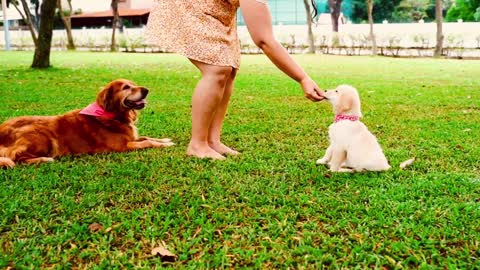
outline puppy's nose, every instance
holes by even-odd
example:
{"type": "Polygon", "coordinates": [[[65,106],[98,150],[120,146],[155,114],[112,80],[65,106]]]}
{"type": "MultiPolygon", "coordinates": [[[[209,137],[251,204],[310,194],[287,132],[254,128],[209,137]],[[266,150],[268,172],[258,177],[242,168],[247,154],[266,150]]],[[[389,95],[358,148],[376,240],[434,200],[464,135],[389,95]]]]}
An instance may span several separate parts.
{"type": "Polygon", "coordinates": [[[141,90],[142,97],[143,96],[147,96],[149,91],[147,88],[142,87],[141,90]]]}

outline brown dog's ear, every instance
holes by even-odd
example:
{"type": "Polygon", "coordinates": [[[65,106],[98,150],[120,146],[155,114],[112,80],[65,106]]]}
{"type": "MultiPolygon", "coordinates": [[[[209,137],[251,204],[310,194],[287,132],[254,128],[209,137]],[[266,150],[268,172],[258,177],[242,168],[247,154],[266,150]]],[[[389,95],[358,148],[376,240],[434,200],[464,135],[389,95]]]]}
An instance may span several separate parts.
{"type": "Polygon", "coordinates": [[[351,110],[351,109],[353,105],[353,99],[351,96],[347,95],[341,94],[338,105],[338,113],[343,113],[351,110]]]}
{"type": "Polygon", "coordinates": [[[110,85],[108,85],[101,90],[97,96],[97,97],[96,101],[98,105],[108,112],[112,112],[113,109],[112,102],[113,87],[110,85]]]}

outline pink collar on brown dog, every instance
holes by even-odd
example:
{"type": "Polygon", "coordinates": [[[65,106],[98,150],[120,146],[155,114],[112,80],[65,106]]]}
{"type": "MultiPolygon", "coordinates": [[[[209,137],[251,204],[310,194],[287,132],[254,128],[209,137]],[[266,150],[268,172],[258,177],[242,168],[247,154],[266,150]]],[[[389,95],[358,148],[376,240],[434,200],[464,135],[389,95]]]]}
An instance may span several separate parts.
{"type": "Polygon", "coordinates": [[[339,114],[341,115],[336,115],[334,122],[335,123],[336,123],[343,120],[356,121],[357,121],[361,118],[359,116],[349,115],[345,115],[339,114]]]}
{"type": "Polygon", "coordinates": [[[115,117],[115,114],[110,112],[105,111],[104,109],[95,102],[89,105],[85,108],[80,111],[80,114],[93,116],[98,117],[104,117],[112,119],[115,117]]]}

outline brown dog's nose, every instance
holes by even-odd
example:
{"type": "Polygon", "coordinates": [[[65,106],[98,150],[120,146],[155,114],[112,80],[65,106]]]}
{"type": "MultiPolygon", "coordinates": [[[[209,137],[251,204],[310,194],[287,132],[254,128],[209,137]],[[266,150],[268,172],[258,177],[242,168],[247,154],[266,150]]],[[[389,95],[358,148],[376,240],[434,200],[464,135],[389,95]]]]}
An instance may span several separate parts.
{"type": "Polygon", "coordinates": [[[141,89],[141,93],[143,97],[147,96],[149,91],[147,88],[142,87],[141,89]]]}

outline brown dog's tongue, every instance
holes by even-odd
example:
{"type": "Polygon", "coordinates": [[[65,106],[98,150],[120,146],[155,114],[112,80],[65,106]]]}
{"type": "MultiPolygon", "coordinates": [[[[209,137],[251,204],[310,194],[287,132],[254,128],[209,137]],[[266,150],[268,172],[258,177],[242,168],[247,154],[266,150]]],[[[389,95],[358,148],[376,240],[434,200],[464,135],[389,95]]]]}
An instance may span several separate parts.
{"type": "Polygon", "coordinates": [[[146,100],[144,99],[140,100],[135,102],[136,105],[146,104],[146,100]]]}

